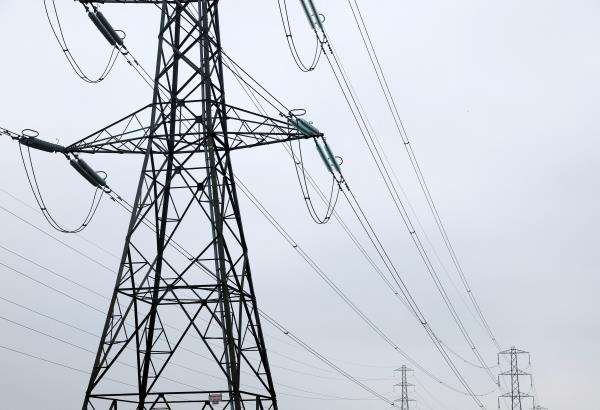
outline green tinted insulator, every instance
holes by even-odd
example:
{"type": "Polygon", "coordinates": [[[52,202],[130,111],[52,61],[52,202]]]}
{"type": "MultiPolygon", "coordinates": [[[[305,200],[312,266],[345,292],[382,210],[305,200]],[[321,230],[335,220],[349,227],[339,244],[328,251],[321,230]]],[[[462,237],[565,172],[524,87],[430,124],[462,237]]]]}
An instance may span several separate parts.
{"type": "Polygon", "coordinates": [[[321,20],[314,4],[313,0],[308,0],[309,2],[309,4],[313,12],[314,17],[321,31],[324,33],[324,28],[322,24],[321,20]]]}
{"type": "Polygon", "coordinates": [[[341,170],[339,165],[332,151],[326,141],[324,141],[324,143],[325,149],[333,166],[338,173],[341,173],[341,170]]]}
{"type": "Polygon", "coordinates": [[[303,129],[305,134],[308,135],[312,136],[316,136],[320,134],[319,130],[306,120],[299,118],[298,121],[299,126],[303,129]]]}
{"type": "Polygon", "coordinates": [[[328,160],[326,155],[318,141],[315,140],[316,147],[319,154],[326,166],[329,171],[329,172],[333,173],[333,169],[332,169],[330,161],[328,160]]]}
{"type": "Polygon", "coordinates": [[[299,118],[290,118],[290,123],[304,135],[310,137],[316,137],[321,134],[319,130],[307,121],[303,119],[299,118]]]}
{"type": "Polygon", "coordinates": [[[298,129],[297,119],[294,117],[289,117],[288,120],[288,124],[289,122],[290,126],[296,129],[298,129]]]}
{"type": "Polygon", "coordinates": [[[304,11],[305,14],[309,22],[309,23],[313,29],[316,29],[314,23],[314,22],[310,14],[308,7],[305,2],[305,0],[301,0],[300,2],[304,11]]]}
{"type": "Polygon", "coordinates": [[[308,131],[303,127],[298,118],[293,117],[289,119],[289,123],[295,128],[303,134],[308,131]]]}
{"type": "Polygon", "coordinates": [[[69,161],[71,166],[83,177],[92,185],[96,187],[99,187],[98,182],[94,180],[94,179],[81,165],[77,159],[70,159],[69,161]]]}

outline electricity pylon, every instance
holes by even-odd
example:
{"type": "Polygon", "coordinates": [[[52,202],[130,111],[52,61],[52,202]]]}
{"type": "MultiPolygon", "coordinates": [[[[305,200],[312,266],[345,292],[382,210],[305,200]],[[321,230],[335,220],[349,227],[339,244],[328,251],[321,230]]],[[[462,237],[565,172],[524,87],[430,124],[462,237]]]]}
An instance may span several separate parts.
{"type": "Polygon", "coordinates": [[[409,383],[407,376],[408,372],[414,371],[403,364],[401,367],[395,370],[401,372],[401,381],[393,386],[401,387],[401,397],[393,401],[400,403],[400,410],[410,410],[410,404],[416,401],[408,396],[408,387],[414,387],[414,384],[409,383]]]}
{"type": "Polygon", "coordinates": [[[297,119],[282,120],[268,117],[226,104],[222,52],[219,29],[218,0],[78,0],[85,5],[116,3],[124,5],[155,4],[160,8],[160,27],[152,104],[65,148],[62,152],[67,155],[110,153],[143,155],[143,164],[114,290],[83,404],[83,410],[106,408],[111,410],[134,409],[278,409],[258,312],[230,154],[234,150],[321,136],[318,132],[299,131],[297,119]],[[181,383],[177,378],[189,371],[196,371],[191,384],[181,383]]]}
{"type": "Polygon", "coordinates": [[[527,355],[529,359],[529,353],[518,349],[513,346],[509,349],[501,352],[498,355],[498,363],[499,365],[501,355],[505,355],[510,356],[510,370],[502,373],[498,377],[498,383],[500,386],[500,376],[510,376],[510,391],[498,397],[498,407],[500,410],[500,401],[503,399],[510,399],[511,403],[511,410],[523,410],[523,399],[533,399],[533,396],[523,392],[520,389],[520,378],[524,376],[530,376],[530,374],[520,369],[518,363],[518,359],[520,355],[527,355]]]}

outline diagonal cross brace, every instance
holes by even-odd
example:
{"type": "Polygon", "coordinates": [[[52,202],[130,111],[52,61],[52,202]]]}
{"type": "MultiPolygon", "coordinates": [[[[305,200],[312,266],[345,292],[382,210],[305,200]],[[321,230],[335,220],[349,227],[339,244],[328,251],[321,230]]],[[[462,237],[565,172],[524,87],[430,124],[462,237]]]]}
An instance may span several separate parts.
{"type": "MultiPolygon", "coordinates": [[[[91,153],[146,154],[150,149],[152,153],[158,154],[167,152],[166,141],[171,135],[161,132],[157,124],[153,130],[146,119],[156,105],[163,110],[167,110],[167,103],[150,104],[70,145],[65,148],[65,153],[91,153]],[[148,139],[152,139],[152,143],[148,144],[148,139]]],[[[284,121],[226,104],[226,118],[228,125],[227,138],[221,133],[215,133],[214,137],[224,143],[215,146],[215,150],[226,150],[230,151],[298,140],[316,138],[324,135],[320,133],[308,133],[302,132],[288,122],[284,121]]],[[[183,102],[178,109],[182,114],[177,120],[181,132],[173,134],[176,138],[175,149],[179,154],[205,152],[206,132],[198,131],[206,129],[203,117],[194,115],[189,107],[204,103],[201,100],[183,102]]]]}

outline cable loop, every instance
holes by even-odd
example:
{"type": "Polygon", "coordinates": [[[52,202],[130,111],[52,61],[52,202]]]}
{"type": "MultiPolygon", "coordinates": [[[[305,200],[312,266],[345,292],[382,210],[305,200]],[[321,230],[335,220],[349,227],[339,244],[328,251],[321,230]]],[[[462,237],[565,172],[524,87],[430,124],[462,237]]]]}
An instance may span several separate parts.
{"type": "Polygon", "coordinates": [[[39,136],[39,132],[36,130],[28,128],[26,128],[21,131],[21,135],[25,138],[36,138],[39,136]]]}
{"type": "MultiPolygon", "coordinates": [[[[55,2],[55,0],[51,0],[52,6],[48,6],[48,0],[44,0],[43,4],[48,22],[55,38],[64,55],[75,74],[82,80],[88,83],[93,84],[101,82],[109,75],[113,68],[120,51],[117,47],[113,47],[106,65],[101,74],[96,79],[91,79],[83,70],[69,49],[62,27],[55,2]],[[52,10],[53,17],[51,17],[51,13],[50,10],[52,10]]],[[[89,12],[89,8],[84,4],[85,9],[89,12]]],[[[95,5],[93,10],[96,10],[95,5]]]]}
{"type": "MultiPolygon", "coordinates": [[[[28,145],[26,157],[23,152],[23,145],[19,143],[19,148],[22,161],[28,182],[36,202],[44,217],[53,229],[63,233],[78,233],[85,229],[89,224],[95,215],[97,211],[104,193],[106,192],[105,189],[96,188],[92,200],[90,207],[83,221],[78,227],[70,229],[64,227],[58,223],[48,209],[41,192],[31,156],[31,151],[28,145]]],[[[36,130],[26,129],[22,132],[24,136],[27,133],[34,136],[30,136],[26,138],[36,138],[38,134],[36,130]]]]}
{"type": "MultiPolygon", "coordinates": [[[[311,63],[307,65],[303,61],[298,52],[294,39],[289,18],[286,0],[278,0],[278,5],[281,19],[288,47],[296,65],[303,72],[309,72],[314,70],[318,64],[319,61],[322,54],[322,48],[320,45],[320,40],[318,35],[315,31],[316,44],[311,63]]],[[[324,15],[323,20],[324,22],[324,15]]]]}

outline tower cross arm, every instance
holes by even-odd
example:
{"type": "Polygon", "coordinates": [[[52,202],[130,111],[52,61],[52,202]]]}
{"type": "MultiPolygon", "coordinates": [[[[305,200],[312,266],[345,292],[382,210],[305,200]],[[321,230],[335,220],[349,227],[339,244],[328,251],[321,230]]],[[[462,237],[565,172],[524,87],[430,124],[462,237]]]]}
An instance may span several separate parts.
{"type": "MultiPolygon", "coordinates": [[[[204,118],[194,115],[193,106],[203,103],[199,100],[183,102],[177,109],[177,132],[173,134],[167,127],[165,115],[150,122],[151,111],[154,104],[150,104],[66,147],[65,153],[93,153],[146,154],[149,150],[153,153],[165,153],[167,149],[167,138],[171,136],[175,137],[174,152],[181,153],[205,152],[206,148],[207,129],[214,129],[214,127],[208,127],[204,118]]],[[[227,132],[220,131],[211,135],[220,143],[213,145],[213,149],[220,151],[229,150],[229,151],[319,137],[324,134],[299,129],[290,121],[270,117],[226,104],[225,109],[227,132]]],[[[162,112],[169,109],[161,106],[162,112]]]]}
{"type": "Polygon", "coordinates": [[[185,4],[190,3],[197,2],[197,0],[76,0],[83,4],[161,4],[165,3],[172,4],[185,4]]]}

